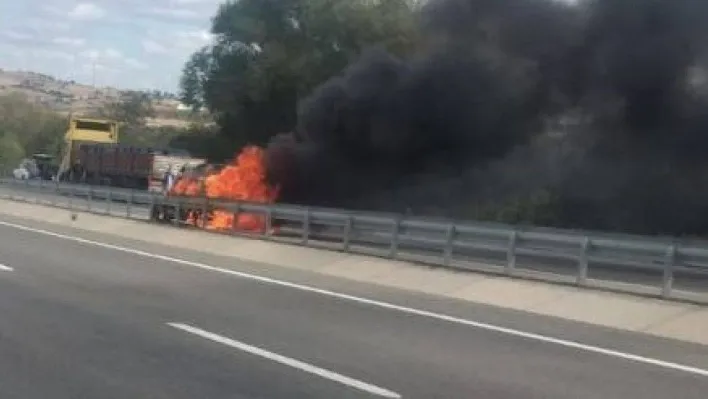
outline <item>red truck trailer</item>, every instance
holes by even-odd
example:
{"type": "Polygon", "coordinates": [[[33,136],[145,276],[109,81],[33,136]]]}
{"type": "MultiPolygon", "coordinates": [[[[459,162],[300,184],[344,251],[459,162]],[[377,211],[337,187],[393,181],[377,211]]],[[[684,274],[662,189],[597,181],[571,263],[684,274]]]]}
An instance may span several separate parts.
{"type": "Polygon", "coordinates": [[[115,144],[93,143],[83,143],[78,146],[76,157],[79,166],[82,171],[81,180],[88,183],[154,191],[161,191],[163,178],[167,170],[171,168],[174,173],[178,173],[183,167],[193,167],[205,163],[205,159],[191,157],[183,151],[179,151],[115,144]]]}

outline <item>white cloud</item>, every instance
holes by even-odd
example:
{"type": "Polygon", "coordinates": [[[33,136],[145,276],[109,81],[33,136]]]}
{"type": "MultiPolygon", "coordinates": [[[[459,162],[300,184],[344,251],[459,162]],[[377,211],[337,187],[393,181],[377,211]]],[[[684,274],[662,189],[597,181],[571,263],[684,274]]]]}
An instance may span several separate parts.
{"type": "Polygon", "coordinates": [[[172,0],[175,4],[186,5],[195,4],[199,4],[208,3],[211,1],[207,0],[172,0]]]}
{"type": "Polygon", "coordinates": [[[124,60],[124,64],[128,67],[134,69],[147,69],[148,65],[138,60],[131,58],[127,58],[124,60]]]}
{"type": "Polygon", "coordinates": [[[79,3],[68,13],[68,17],[73,19],[80,20],[94,20],[102,18],[106,15],[106,11],[102,8],[92,3],[79,3]]]}
{"type": "Polygon", "coordinates": [[[36,57],[41,57],[46,58],[52,60],[59,60],[63,61],[70,62],[74,61],[75,57],[74,55],[66,52],[54,50],[45,50],[43,51],[38,51],[31,53],[36,57]]]}
{"type": "Polygon", "coordinates": [[[32,40],[33,36],[29,34],[20,32],[13,30],[9,30],[2,33],[5,37],[11,40],[16,41],[25,41],[32,40]]]}
{"type": "Polygon", "coordinates": [[[115,73],[119,71],[117,68],[108,65],[108,64],[96,62],[87,63],[81,64],[79,70],[85,74],[93,75],[93,72],[103,72],[101,73],[110,72],[115,73]]]}
{"type": "Polygon", "coordinates": [[[121,60],[124,58],[122,53],[116,49],[110,48],[105,49],[88,49],[83,51],[79,53],[79,56],[90,60],[97,61],[112,61],[121,60]]]}
{"type": "Polygon", "coordinates": [[[211,40],[212,36],[210,32],[206,30],[193,30],[189,31],[184,31],[178,32],[178,36],[198,40],[204,42],[211,40]]]}
{"type": "Polygon", "coordinates": [[[147,10],[147,13],[154,15],[179,19],[198,19],[203,16],[199,11],[185,8],[161,7],[155,7],[147,10]]]}
{"type": "Polygon", "coordinates": [[[54,4],[43,4],[41,8],[41,10],[45,12],[46,13],[56,16],[64,16],[66,11],[64,8],[54,4]]]}
{"type": "Polygon", "coordinates": [[[100,58],[101,54],[100,50],[96,50],[90,49],[92,50],[85,50],[80,53],[79,56],[93,60],[96,60],[100,58]]]}
{"type": "Polygon", "coordinates": [[[82,38],[72,37],[65,37],[59,36],[61,37],[56,37],[52,39],[52,43],[62,46],[75,47],[80,47],[84,45],[86,41],[82,38]]]}
{"type": "Polygon", "coordinates": [[[204,30],[192,30],[190,31],[181,31],[176,33],[177,42],[176,44],[182,47],[186,47],[194,49],[208,44],[213,40],[213,36],[208,31],[204,30]]]}
{"type": "Polygon", "coordinates": [[[131,57],[126,56],[118,50],[111,48],[105,49],[88,49],[79,53],[80,57],[91,62],[84,63],[87,65],[91,65],[91,68],[95,64],[97,70],[113,71],[116,72],[125,69],[147,69],[149,65],[141,61],[131,57]]]}
{"type": "Polygon", "coordinates": [[[168,48],[164,45],[154,40],[144,39],[141,44],[143,49],[146,53],[153,54],[165,54],[169,53],[168,48]]]}
{"type": "Polygon", "coordinates": [[[206,30],[193,29],[195,30],[149,31],[147,37],[141,43],[143,51],[147,54],[160,55],[167,55],[184,60],[193,52],[206,45],[212,42],[213,36],[206,30]]]}
{"type": "Polygon", "coordinates": [[[123,56],[121,52],[117,50],[111,48],[107,48],[109,49],[104,50],[103,54],[106,58],[111,59],[121,59],[123,56]]]}
{"type": "Polygon", "coordinates": [[[37,32],[44,32],[65,31],[71,29],[71,24],[65,21],[55,20],[57,19],[43,18],[33,17],[27,19],[23,25],[37,32]]]}

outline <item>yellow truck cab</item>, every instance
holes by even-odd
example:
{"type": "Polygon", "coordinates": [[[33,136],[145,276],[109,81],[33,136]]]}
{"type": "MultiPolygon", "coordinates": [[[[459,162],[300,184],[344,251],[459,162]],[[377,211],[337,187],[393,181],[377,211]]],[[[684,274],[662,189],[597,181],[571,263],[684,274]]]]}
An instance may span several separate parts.
{"type": "Polygon", "coordinates": [[[76,165],[76,155],[81,144],[88,143],[97,143],[114,144],[118,143],[119,136],[118,127],[118,122],[105,119],[88,118],[71,116],[69,120],[69,124],[68,129],[65,135],[65,152],[57,175],[66,179],[68,175],[76,165]]]}
{"type": "Polygon", "coordinates": [[[114,121],[103,119],[93,119],[87,118],[71,117],[69,123],[69,127],[65,135],[65,141],[83,141],[101,143],[118,143],[118,123],[114,121]]]}

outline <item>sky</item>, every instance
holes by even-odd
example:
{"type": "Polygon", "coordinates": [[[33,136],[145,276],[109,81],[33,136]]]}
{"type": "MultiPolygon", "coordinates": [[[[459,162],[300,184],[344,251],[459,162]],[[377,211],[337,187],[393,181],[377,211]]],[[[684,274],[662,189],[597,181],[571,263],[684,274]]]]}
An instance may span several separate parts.
{"type": "Polygon", "coordinates": [[[11,70],[27,70],[48,74],[59,78],[92,84],[95,65],[95,82],[97,86],[109,86],[125,89],[156,89],[177,92],[181,70],[188,57],[196,50],[209,43],[211,39],[209,32],[211,19],[222,0],[0,0],[0,68],[11,70]]]}

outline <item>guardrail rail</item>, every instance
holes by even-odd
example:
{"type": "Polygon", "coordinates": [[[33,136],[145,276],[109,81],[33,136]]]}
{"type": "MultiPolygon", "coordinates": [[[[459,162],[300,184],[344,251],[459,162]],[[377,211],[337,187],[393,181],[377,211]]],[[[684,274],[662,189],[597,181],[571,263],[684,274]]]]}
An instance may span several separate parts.
{"type": "Polygon", "coordinates": [[[262,204],[216,200],[205,198],[168,198],[159,194],[107,187],[0,178],[0,197],[76,210],[149,221],[152,207],[165,204],[177,207],[205,210],[217,208],[236,213],[243,212],[263,215],[267,227],[262,234],[233,230],[221,232],[322,248],[416,262],[455,269],[470,270],[557,282],[579,286],[606,288],[632,293],[704,303],[708,303],[708,245],[671,238],[607,234],[545,228],[523,227],[502,224],[435,220],[391,214],[320,208],[281,204],[262,204]],[[272,226],[277,226],[277,233],[273,233],[272,226]]]}

